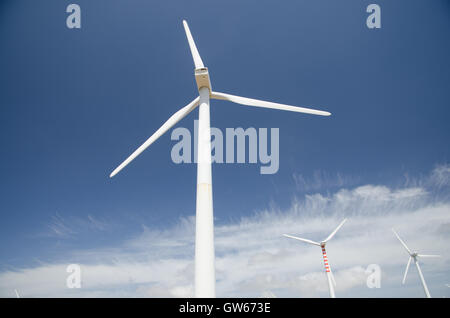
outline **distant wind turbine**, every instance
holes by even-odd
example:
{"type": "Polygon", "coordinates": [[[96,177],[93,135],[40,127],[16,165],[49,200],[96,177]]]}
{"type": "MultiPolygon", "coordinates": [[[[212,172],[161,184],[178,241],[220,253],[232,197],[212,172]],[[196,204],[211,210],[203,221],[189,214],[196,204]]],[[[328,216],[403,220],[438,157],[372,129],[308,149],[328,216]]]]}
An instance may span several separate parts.
{"type": "Polygon", "coordinates": [[[211,160],[210,108],[210,98],[230,101],[242,105],[290,111],[325,116],[330,116],[329,112],[281,104],[237,96],[213,91],[211,85],[208,69],[204,65],[196,46],[189,28],[187,22],[183,21],[185,31],[195,66],[194,74],[199,93],[198,97],[175,113],[149,138],[111,173],[109,177],[113,177],[154,142],[199,105],[199,116],[198,125],[199,129],[197,167],[196,227],[195,248],[195,297],[215,297],[214,239],[212,185],[211,160]]]}
{"type": "Polygon", "coordinates": [[[395,235],[406,250],[410,256],[408,261],[404,275],[402,282],[402,284],[405,284],[406,277],[410,266],[411,261],[414,260],[414,262],[417,268],[423,287],[425,293],[427,298],[431,298],[430,294],[423,275],[417,259],[419,257],[425,258],[429,258],[442,257],[439,255],[431,255],[419,254],[410,250],[405,243],[399,236],[396,231],[392,229],[395,235]]]}
{"type": "Polygon", "coordinates": [[[320,242],[316,242],[311,240],[293,236],[285,234],[282,234],[286,237],[298,240],[314,245],[320,246],[322,250],[322,254],[326,273],[328,281],[329,290],[330,296],[331,298],[335,298],[335,292],[334,287],[336,286],[336,282],[330,266],[328,260],[325,247],[327,242],[332,238],[343,225],[346,221],[348,219],[344,219],[332,233],[324,240],[320,242]]]}

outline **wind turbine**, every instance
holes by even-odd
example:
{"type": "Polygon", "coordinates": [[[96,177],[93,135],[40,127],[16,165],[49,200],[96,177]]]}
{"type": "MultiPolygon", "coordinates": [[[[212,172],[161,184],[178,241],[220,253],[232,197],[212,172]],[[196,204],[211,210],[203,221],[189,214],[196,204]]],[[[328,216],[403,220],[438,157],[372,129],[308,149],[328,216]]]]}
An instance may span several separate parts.
{"type": "Polygon", "coordinates": [[[111,173],[110,177],[114,176],[161,136],[192,111],[199,105],[199,118],[198,122],[199,132],[198,136],[197,175],[196,216],[195,255],[195,297],[215,297],[214,239],[212,185],[211,160],[210,108],[210,99],[227,100],[242,105],[290,111],[325,116],[331,115],[329,112],[281,104],[237,96],[213,91],[211,85],[208,68],[204,66],[187,23],[183,19],[183,24],[195,67],[194,74],[199,93],[198,97],[175,113],[149,138],[111,173]]]}
{"type": "Polygon", "coordinates": [[[408,261],[404,275],[402,282],[402,284],[405,284],[406,277],[410,266],[411,261],[414,260],[414,262],[417,268],[423,287],[425,293],[427,298],[431,298],[430,294],[423,275],[417,259],[418,257],[429,258],[442,257],[439,255],[431,255],[419,254],[410,250],[405,243],[399,236],[393,228],[392,230],[400,242],[404,247],[410,256],[408,261]]]}
{"type": "Polygon", "coordinates": [[[332,273],[328,260],[325,247],[327,242],[330,240],[343,225],[346,221],[348,219],[344,219],[330,235],[324,240],[320,242],[316,242],[311,240],[293,236],[285,234],[282,234],[286,237],[298,240],[314,245],[320,246],[322,250],[322,254],[326,273],[328,281],[329,291],[331,299],[332,298],[336,298],[334,288],[336,286],[336,282],[332,273]]]}

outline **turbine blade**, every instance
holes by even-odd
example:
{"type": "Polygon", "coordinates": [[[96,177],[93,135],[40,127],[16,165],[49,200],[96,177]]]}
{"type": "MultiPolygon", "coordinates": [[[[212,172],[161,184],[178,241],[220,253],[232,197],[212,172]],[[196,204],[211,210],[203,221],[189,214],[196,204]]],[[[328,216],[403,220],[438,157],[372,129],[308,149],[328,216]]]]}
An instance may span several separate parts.
{"type": "Polygon", "coordinates": [[[312,114],[316,115],[327,116],[331,115],[331,113],[324,111],[307,108],[300,107],[287,105],[265,101],[254,99],[247,98],[234,95],[217,92],[212,92],[210,97],[215,99],[224,100],[230,101],[235,103],[248,106],[252,106],[266,108],[289,111],[304,113],[312,114]]]}
{"type": "Polygon", "coordinates": [[[171,128],[188,114],[194,109],[198,106],[200,97],[196,97],[191,103],[186,106],[182,108],[170,117],[160,128],[137,149],[123,162],[110,174],[111,178],[119,172],[148,147],[161,136],[171,128]]]}
{"type": "Polygon", "coordinates": [[[320,246],[320,243],[310,240],[306,239],[293,236],[285,234],[283,234],[283,236],[294,239],[298,240],[311,244],[315,245],[320,246]]]}
{"type": "Polygon", "coordinates": [[[183,20],[183,24],[188,42],[190,47],[191,53],[194,61],[195,67],[196,69],[204,67],[203,62],[200,56],[198,51],[186,20],[183,20]]]}
{"type": "Polygon", "coordinates": [[[405,282],[407,275],[410,265],[412,258],[411,256],[410,256],[408,261],[404,275],[402,282],[402,284],[405,284],[405,282]]]}
{"type": "Polygon", "coordinates": [[[344,219],[332,233],[322,242],[326,242],[325,243],[329,241],[336,233],[343,225],[346,221],[348,219],[344,219]]]}
{"type": "Polygon", "coordinates": [[[442,256],[440,255],[429,255],[423,254],[419,254],[416,256],[427,258],[438,258],[442,256]]]}
{"type": "Polygon", "coordinates": [[[405,243],[402,240],[393,228],[392,229],[392,230],[398,239],[410,255],[412,254],[412,253],[405,243]]]}
{"type": "Polygon", "coordinates": [[[333,272],[332,271],[330,266],[330,275],[334,285],[336,288],[336,283],[333,272]]]}

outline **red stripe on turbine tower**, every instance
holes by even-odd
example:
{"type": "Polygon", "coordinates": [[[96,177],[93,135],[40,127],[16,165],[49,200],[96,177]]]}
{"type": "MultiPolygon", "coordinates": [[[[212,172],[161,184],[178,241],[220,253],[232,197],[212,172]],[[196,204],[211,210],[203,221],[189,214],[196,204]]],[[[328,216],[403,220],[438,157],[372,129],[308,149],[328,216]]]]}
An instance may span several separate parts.
{"type": "Polygon", "coordinates": [[[330,268],[328,262],[326,251],[324,246],[322,246],[322,249],[324,264],[326,272],[330,272],[330,268]]]}

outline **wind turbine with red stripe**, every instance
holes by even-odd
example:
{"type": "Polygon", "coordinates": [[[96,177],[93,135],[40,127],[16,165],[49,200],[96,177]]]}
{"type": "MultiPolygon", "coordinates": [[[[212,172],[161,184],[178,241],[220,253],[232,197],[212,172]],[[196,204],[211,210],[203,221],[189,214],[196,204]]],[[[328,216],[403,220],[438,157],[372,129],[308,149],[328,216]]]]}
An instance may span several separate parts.
{"type": "Polygon", "coordinates": [[[417,259],[418,257],[427,258],[442,257],[439,255],[430,255],[420,254],[414,251],[411,251],[407,246],[403,240],[402,240],[394,229],[392,229],[392,230],[397,238],[406,250],[410,256],[408,261],[402,282],[404,285],[406,278],[412,259],[414,262],[418,271],[423,287],[425,294],[427,298],[431,298],[431,296],[427,286],[423,275],[417,259]]]}
{"type": "Polygon", "coordinates": [[[298,240],[314,245],[320,246],[322,250],[322,254],[326,273],[328,282],[330,297],[332,298],[336,298],[334,288],[336,286],[336,282],[335,280],[329,264],[328,259],[325,248],[326,244],[337,232],[343,225],[346,221],[348,219],[344,219],[332,233],[324,240],[320,242],[316,242],[311,240],[293,236],[285,234],[282,234],[286,237],[298,240]]]}

